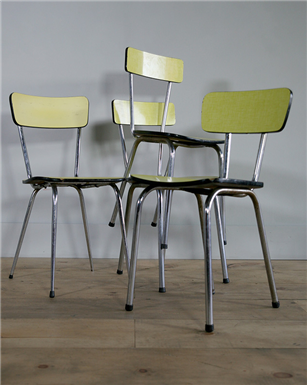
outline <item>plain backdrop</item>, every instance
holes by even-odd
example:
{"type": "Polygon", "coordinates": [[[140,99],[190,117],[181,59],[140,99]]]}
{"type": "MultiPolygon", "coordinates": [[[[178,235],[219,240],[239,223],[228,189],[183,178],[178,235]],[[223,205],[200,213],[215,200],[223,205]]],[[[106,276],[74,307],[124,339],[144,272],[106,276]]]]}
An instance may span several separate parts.
{"type": "MultiPolygon", "coordinates": [[[[2,188],[1,193],[2,257],[13,257],[31,189],[21,182],[26,176],[17,130],[11,119],[8,99],[11,92],[18,92],[42,96],[87,96],[90,102],[90,118],[88,127],[83,130],[80,176],[122,176],[124,170],[118,131],[111,118],[111,101],[115,98],[128,98],[128,76],[124,69],[125,48],[129,46],[152,53],[179,58],[184,61],[184,81],[173,87],[171,99],[176,108],[177,122],[172,131],[187,135],[214,137],[201,131],[201,103],[205,94],[212,91],[228,91],[288,87],[295,93],[288,123],[283,133],[269,135],[260,179],[266,185],[258,194],[262,207],[272,259],[306,259],[306,210],[307,56],[307,17],[306,2],[219,2],[202,1],[164,2],[71,1],[65,2],[1,2],[2,43],[2,85],[1,118],[2,188]]],[[[75,135],[71,132],[57,133],[54,137],[50,132],[26,131],[33,174],[73,176],[75,135]]],[[[173,201],[167,258],[203,258],[203,254],[197,207],[194,196],[176,191],[173,201]]],[[[115,196],[110,188],[85,191],[93,255],[97,258],[117,258],[120,247],[120,232],[118,224],[115,228],[108,227],[115,196]]],[[[241,199],[227,198],[226,206],[228,246],[226,250],[228,258],[262,258],[254,215],[249,198],[241,199]]],[[[87,257],[87,252],[78,199],[75,190],[64,189],[59,192],[59,209],[57,257],[87,257]]],[[[39,192],[20,256],[50,257],[51,191],[39,192]]],[[[215,152],[209,149],[178,149],[175,175],[213,175],[217,173],[217,160],[215,152]]],[[[259,139],[245,136],[233,137],[230,177],[251,178],[259,139]]],[[[139,257],[146,258],[157,258],[157,229],[150,227],[156,199],[155,194],[146,200],[143,213],[139,257]]],[[[141,146],[136,158],[135,173],[156,173],[157,149],[154,145],[146,144],[141,146]]],[[[164,84],[149,84],[138,79],[136,86],[137,97],[141,100],[160,100],[165,90],[164,84]]],[[[213,258],[219,257],[217,242],[213,228],[213,258]]],[[[128,147],[133,143],[127,128],[128,147]]]]}

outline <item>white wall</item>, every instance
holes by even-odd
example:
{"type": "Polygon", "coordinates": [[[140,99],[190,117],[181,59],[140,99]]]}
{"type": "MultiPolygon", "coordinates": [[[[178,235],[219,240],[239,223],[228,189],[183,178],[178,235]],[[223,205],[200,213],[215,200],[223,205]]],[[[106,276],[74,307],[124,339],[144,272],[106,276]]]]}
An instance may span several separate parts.
{"type": "MultiPolygon", "coordinates": [[[[124,71],[124,53],[127,45],[153,53],[184,59],[184,82],[173,87],[172,100],[176,106],[177,120],[176,131],[188,135],[203,135],[200,126],[201,101],[204,95],[210,91],[259,89],[289,86],[295,95],[288,124],[284,132],[269,136],[261,179],[266,185],[258,194],[263,210],[272,258],[281,259],[306,258],[306,51],[306,2],[56,2],[4,2],[2,7],[2,257],[13,256],[31,188],[20,183],[26,176],[16,128],[11,121],[8,100],[9,94],[14,91],[43,96],[62,96],[85,95],[90,99],[90,123],[83,135],[80,176],[123,175],[123,165],[117,129],[111,122],[110,102],[112,98],[128,98],[128,76],[124,71]]],[[[202,248],[195,197],[175,192],[167,258],[202,258],[202,248]]],[[[112,229],[108,227],[114,199],[112,189],[85,191],[94,257],[117,258],[120,238],[119,225],[112,229]]],[[[227,202],[228,243],[227,252],[229,258],[262,258],[253,212],[249,201],[229,198],[227,202]]],[[[34,151],[31,158],[33,173],[40,174],[44,172],[69,175],[73,172],[73,156],[74,139],[66,134],[63,142],[45,132],[36,139],[31,131],[28,140],[29,150],[34,151]]],[[[62,257],[86,257],[86,250],[76,192],[61,190],[59,200],[59,219],[57,256],[62,257]]],[[[50,235],[51,195],[48,189],[38,195],[22,250],[22,256],[50,256],[50,235]]],[[[177,156],[176,175],[195,174],[216,174],[216,154],[210,151],[180,149],[177,156]]],[[[233,139],[232,163],[230,176],[251,178],[253,163],[241,160],[256,150],[257,140],[246,136],[233,139]]],[[[150,227],[155,195],[145,204],[139,257],[156,259],[157,251],[156,230],[150,227]]],[[[156,150],[146,144],[140,150],[135,172],[155,172],[156,150]]],[[[164,91],[160,85],[151,90],[156,100],[164,91]]],[[[146,93],[143,83],[138,83],[140,100],[146,93]]],[[[214,239],[214,257],[218,257],[217,243],[214,239]]]]}

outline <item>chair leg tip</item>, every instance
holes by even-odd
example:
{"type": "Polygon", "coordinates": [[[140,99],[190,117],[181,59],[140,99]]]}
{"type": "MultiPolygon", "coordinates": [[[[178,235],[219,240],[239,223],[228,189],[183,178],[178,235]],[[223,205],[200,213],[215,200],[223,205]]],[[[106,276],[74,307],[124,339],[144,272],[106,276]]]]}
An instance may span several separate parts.
{"type": "Polygon", "coordinates": [[[161,293],[165,293],[166,292],[166,288],[164,287],[160,288],[159,289],[160,294],[161,293]]]}
{"type": "Polygon", "coordinates": [[[132,311],[133,309],[133,305],[130,305],[126,304],[125,306],[125,310],[128,311],[132,311]]]}
{"type": "Polygon", "coordinates": [[[207,325],[206,323],[205,327],[205,331],[208,333],[212,333],[214,330],[214,325],[207,325]]]}
{"type": "Polygon", "coordinates": [[[109,222],[108,226],[111,227],[115,227],[115,223],[111,222],[109,222]]]}
{"type": "Polygon", "coordinates": [[[225,284],[229,283],[229,278],[224,278],[223,281],[224,285],[225,284]]]}
{"type": "Polygon", "coordinates": [[[9,279],[13,279],[13,275],[11,273],[9,276],[9,279]]]}
{"type": "Polygon", "coordinates": [[[153,222],[151,224],[152,227],[157,227],[157,223],[153,222]]]}
{"type": "Polygon", "coordinates": [[[54,298],[55,296],[55,291],[50,291],[50,295],[49,296],[50,298],[54,298]]]}
{"type": "Polygon", "coordinates": [[[122,275],[123,274],[123,270],[119,270],[118,268],[117,273],[118,275],[122,275]]]}
{"type": "Polygon", "coordinates": [[[161,249],[168,249],[168,245],[166,244],[161,244],[161,249]]]}
{"type": "Polygon", "coordinates": [[[280,302],[279,301],[277,302],[272,302],[272,307],[275,308],[279,308],[280,306],[280,302]]]}

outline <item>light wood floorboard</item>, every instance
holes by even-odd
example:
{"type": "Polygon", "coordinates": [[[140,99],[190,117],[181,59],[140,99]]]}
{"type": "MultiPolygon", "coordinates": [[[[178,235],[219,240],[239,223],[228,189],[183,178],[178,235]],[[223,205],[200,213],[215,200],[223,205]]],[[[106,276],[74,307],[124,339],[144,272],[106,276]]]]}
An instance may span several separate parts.
{"type": "Polygon", "coordinates": [[[203,260],[171,260],[166,262],[167,293],[158,293],[158,265],[156,260],[139,260],[138,264],[134,308],[131,313],[124,310],[126,296],[127,274],[116,275],[117,261],[112,259],[94,259],[95,272],[90,272],[88,259],[58,259],[56,267],[56,298],[48,298],[50,281],[50,260],[45,258],[20,258],[12,281],[8,279],[12,258],[1,258],[2,277],[1,324],[2,345],[1,370],[3,385],[104,384],[109,385],[134,384],[199,385],[286,384],[307,384],[306,332],[307,326],[306,261],[272,261],[281,308],[272,309],[269,290],[263,261],[234,260],[228,262],[230,284],[222,284],[220,261],[213,260],[213,271],[215,284],[214,307],[215,332],[207,335],[204,331],[205,314],[203,260]]]}

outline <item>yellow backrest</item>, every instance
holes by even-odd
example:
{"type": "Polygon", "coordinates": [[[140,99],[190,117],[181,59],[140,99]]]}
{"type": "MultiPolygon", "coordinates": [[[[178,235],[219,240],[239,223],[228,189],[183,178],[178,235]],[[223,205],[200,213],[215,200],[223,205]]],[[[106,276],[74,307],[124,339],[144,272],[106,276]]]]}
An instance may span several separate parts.
{"type": "Polygon", "coordinates": [[[10,103],[14,122],[20,126],[42,128],[80,128],[86,126],[88,123],[89,105],[87,97],[43,97],[33,96],[17,93],[12,93],[10,96],[10,103]]]}
{"type": "Polygon", "coordinates": [[[183,61],[179,59],[161,56],[149,53],[129,47],[126,50],[126,63],[125,67],[126,71],[135,74],[156,79],[178,83],[182,82],[183,78],[183,61]]]}
{"type": "Polygon", "coordinates": [[[215,92],[207,94],[203,99],[202,108],[202,128],[206,131],[220,133],[261,133],[281,131],[284,127],[289,114],[292,98],[292,92],[287,88],[274,89],[251,91],[223,92],[215,92]]]}
{"type": "MultiPolygon", "coordinates": [[[[162,122],[163,115],[164,109],[164,103],[152,102],[134,102],[134,115],[135,125],[154,126],[160,126],[162,122]]],[[[130,125],[130,102],[122,100],[113,100],[112,104],[113,118],[114,123],[119,124],[126,125],[130,125]]],[[[166,125],[174,125],[176,121],[175,116],[175,108],[173,103],[169,103],[166,125]]]]}

